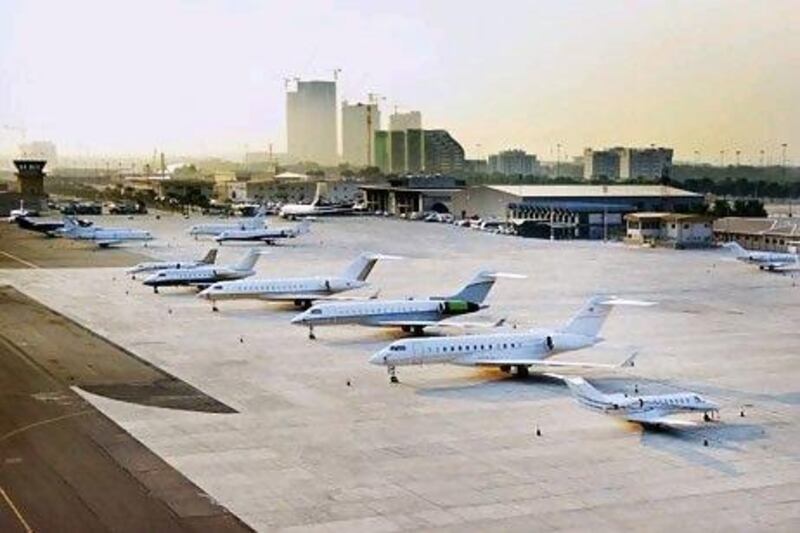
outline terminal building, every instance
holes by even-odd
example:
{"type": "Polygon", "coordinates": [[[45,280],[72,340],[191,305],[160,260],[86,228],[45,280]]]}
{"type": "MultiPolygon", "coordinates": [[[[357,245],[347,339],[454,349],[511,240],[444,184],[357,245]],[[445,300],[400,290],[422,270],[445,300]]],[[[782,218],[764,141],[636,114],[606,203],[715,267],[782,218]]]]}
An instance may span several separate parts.
{"type": "Polygon", "coordinates": [[[427,212],[450,213],[452,209],[454,195],[462,191],[465,187],[465,181],[447,176],[406,176],[388,180],[388,183],[379,185],[364,185],[360,187],[364,194],[364,199],[368,210],[372,212],[384,212],[394,215],[404,215],[416,212],[420,213],[427,212]]]}
{"type": "Polygon", "coordinates": [[[534,237],[565,239],[582,239],[621,238],[625,235],[624,216],[638,211],[689,212],[699,208],[705,202],[702,195],[668,186],[648,185],[488,185],[462,189],[453,196],[452,213],[459,218],[479,217],[485,219],[505,220],[514,224],[518,234],[534,237]]]}

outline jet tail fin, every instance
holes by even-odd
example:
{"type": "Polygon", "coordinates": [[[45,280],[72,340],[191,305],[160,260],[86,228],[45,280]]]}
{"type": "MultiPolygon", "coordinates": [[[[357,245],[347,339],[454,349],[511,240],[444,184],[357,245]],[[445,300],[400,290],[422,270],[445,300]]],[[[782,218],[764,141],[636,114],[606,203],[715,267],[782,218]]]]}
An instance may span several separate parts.
{"type": "Polygon", "coordinates": [[[361,253],[345,270],[342,276],[346,279],[361,281],[365,281],[371,272],[380,257],[379,255],[371,253],[361,253]]]}
{"type": "Polygon", "coordinates": [[[583,306],[562,329],[563,332],[590,337],[597,337],[612,308],[611,306],[606,303],[607,297],[601,296],[594,296],[587,301],[583,306]]]}
{"type": "Polygon", "coordinates": [[[722,244],[723,247],[732,252],[735,257],[742,257],[747,255],[747,250],[741,246],[738,242],[734,241],[730,241],[722,244]]]}
{"type": "Polygon", "coordinates": [[[209,265],[214,264],[216,261],[218,250],[215,248],[213,248],[209,250],[205,256],[201,261],[201,263],[209,265]]]}
{"type": "Polygon", "coordinates": [[[262,252],[261,252],[255,248],[251,248],[243,258],[234,267],[235,270],[242,271],[249,271],[253,269],[260,256],[262,252]]]}
{"type": "Polygon", "coordinates": [[[565,377],[564,380],[574,397],[580,401],[584,400],[601,403],[605,401],[606,395],[593,386],[583,378],[579,377],[565,377]]]}
{"type": "Polygon", "coordinates": [[[471,280],[456,293],[446,299],[463,300],[479,304],[483,302],[492,288],[495,282],[495,278],[491,275],[492,273],[488,271],[481,271],[471,280]]]}

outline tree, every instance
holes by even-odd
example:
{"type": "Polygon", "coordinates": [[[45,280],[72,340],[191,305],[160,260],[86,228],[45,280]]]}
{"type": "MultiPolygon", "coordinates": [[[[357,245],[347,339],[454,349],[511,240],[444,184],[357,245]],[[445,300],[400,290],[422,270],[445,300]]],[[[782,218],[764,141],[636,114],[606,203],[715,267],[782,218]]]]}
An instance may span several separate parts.
{"type": "Polygon", "coordinates": [[[711,214],[716,217],[721,218],[731,216],[732,212],[730,205],[728,201],[724,199],[716,199],[711,209],[711,214]]]}

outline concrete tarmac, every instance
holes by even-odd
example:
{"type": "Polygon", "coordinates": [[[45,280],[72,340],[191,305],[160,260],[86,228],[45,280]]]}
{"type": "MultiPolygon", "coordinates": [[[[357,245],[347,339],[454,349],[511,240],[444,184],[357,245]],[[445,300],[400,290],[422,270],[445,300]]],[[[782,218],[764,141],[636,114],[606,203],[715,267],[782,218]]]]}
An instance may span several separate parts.
{"type": "MultiPolygon", "coordinates": [[[[448,366],[401,367],[399,386],[390,385],[384,369],[367,364],[369,356],[402,334],[358,327],[318,328],[318,341],[309,341],[305,330],[287,323],[296,311],[290,306],[251,302],[222,302],[217,314],[189,288],[164,289],[158,295],[111,268],[3,270],[0,279],[237,411],[232,414],[190,412],[129,403],[77,390],[80,395],[241,519],[258,530],[319,531],[545,531],[688,530],[795,531],[800,521],[800,359],[800,291],[794,278],[765,273],[728,259],[719,251],[652,250],[594,242],[549,242],[483,234],[457,227],[395,220],[343,218],[315,221],[311,234],[269,250],[257,265],[258,277],[340,273],[356,254],[365,250],[405,256],[403,261],[380,261],[370,276],[373,286],[386,298],[450,294],[478,270],[488,268],[529,275],[525,281],[500,280],[486,301],[492,307],[468,319],[492,321],[504,317],[519,327],[562,325],[589,296],[597,292],[656,301],[654,308],[615,308],[603,331],[605,344],[561,359],[610,363],[622,361],[634,347],[641,351],[636,368],[621,372],[596,372],[586,376],[602,390],[652,393],[692,389],[722,404],[721,421],[686,431],[651,432],[578,407],[560,381],[541,377],[513,379],[498,372],[448,366]]],[[[200,257],[215,243],[186,236],[187,225],[209,219],[144,218],[136,223],[160,237],[146,252],[158,258],[200,257]]],[[[220,264],[235,262],[250,246],[226,245],[220,249],[220,264]]],[[[269,220],[274,227],[291,223],[269,220]]]]}

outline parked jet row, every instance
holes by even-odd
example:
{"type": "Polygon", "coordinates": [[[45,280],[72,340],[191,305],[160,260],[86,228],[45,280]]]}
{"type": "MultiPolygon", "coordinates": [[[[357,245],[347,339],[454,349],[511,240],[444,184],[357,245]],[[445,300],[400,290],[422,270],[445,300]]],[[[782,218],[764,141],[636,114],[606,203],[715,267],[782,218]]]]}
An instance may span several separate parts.
{"type": "Polygon", "coordinates": [[[269,244],[274,244],[277,240],[292,239],[310,232],[310,220],[304,220],[295,227],[287,228],[266,228],[236,229],[224,231],[214,238],[217,242],[222,243],[229,241],[256,242],[263,242],[269,244]]]}
{"type": "Polygon", "coordinates": [[[261,229],[265,227],[266,216],[267,212],[265,207],[262,206],[253,217],[246,218],[242,218],[234,222],[218,223],[206,223],[193,225],[189,228],[188,233],[196,237],[201,236],[217,236],[228,231],[239,231],[261,229]]]}
{"type": "Polygon", "coordinates": [[[750,250],[744,248],[735,241],[723,243],[722,247],[730,250],[736,259],[743,262],[756,265],[762,270],[777,271],[791,266],[796,268],[800,268],[800,254],[796,253],[788,253],[750,250]]]}
{"type": "MultiPolygon", "coordinates": [[[[602,340],[599,333],[612,308],[617,305],[650,305],[650,302],[640,302],[597,296],[590,299],[570,321],[560,328],[548,329],[536,329],[525,332],[510,332],[417,339],[405,339],[394,342],[371,357],[370,363],[386,366],[392,382],[397,382],[396,366],[432,364],[450,364],[466,366],[492,366],[508,372],[515,368],[517,376],[526,376],[530,368],[549,369],[554,367],[605,368],[609,366],[589,363],[550,361],[551,357],[560,353],[582,349],[596,344],[602,340]]],[[[622,364],[629,365],[634,360],[630,358],[622,364]]]]}
{"type": "Polygon", "coordinates": [[[136,274],[143,273],[150,273],[164,270],[183,269],[189,269],[201,266],[214,264],[217,256],[217,249],[210,249],[203,259],[191,261],[173,261],[143,262],[132,267],[125,271],[135,279],[136,274]]]}
{"type": "Polygon", "coordinates": [[[103,228],[95,225],[89,226],[82,226],[74,217],[64,217],[64,223],[63,227],[54,231],[55,234],[71,239],[91,241],[104,248],[126,242],[137,241],[148,241],[154,238],[149,231],[130,228],[103,228]]]}
{"type": "Polygon", "coordinates": [[[309,338],[315,339],[314,326],[352,324],[376,327],[397,327],[420,335],[425,327],[438,325],[443,326],[464,327],[465,324],[442,322],[449,318],[478,311],[486,306],[482,304],[497,279],[502,277],[519,278],[525,276],[496,272],[482,271],[454,295],[446,297],[432,297],[424,299],[388,300],[375,300],[355,302],[319,303],[293,319],[292,324],[309,327],[309,338]]]}
{"type": "Polygon", "coordinates": [[[631,422],[637,423],[643,426],[665,426],[670,427],[691,426],[695,423],[671,417],[676,414],[701,412],[705,421],[710,421],[719,411],[718,405],[693,392],[686,392],[656,395],[630,396],[623,393],[604,394],[581,377],[569,377],[564,379],[577,402],[584,407],[607,414],[619,417],[631,422]]]}
{"type": "Polygon", "coordinates": [[[212,310],[217,311],[216,301],[242,299],[255,299],[269,301],[284,301],[293,302],[298,306],[308,307],[312,301],[330,299],[336,294],[368,286],[367,278],[379,259],[391,259],[395,257],[371,253],[362,253],[347,267],[341,275],[326,276],[259,279],[252,279],[217,283],[202,291],[198,296],[212,302],[212,310]]]}
{"type": "Polygon", "coordinates": [[[262,252],[252,248],[237,264],[223,266],[205,265],[187,269],[183,268],[175,268],[160,270],[145,279],[144,284],[152,287],[157,294],[159,287],[172,286],[191,286],[205,288],[219,281],[242,279],[255,275],[254,267],[262,252]]]}

